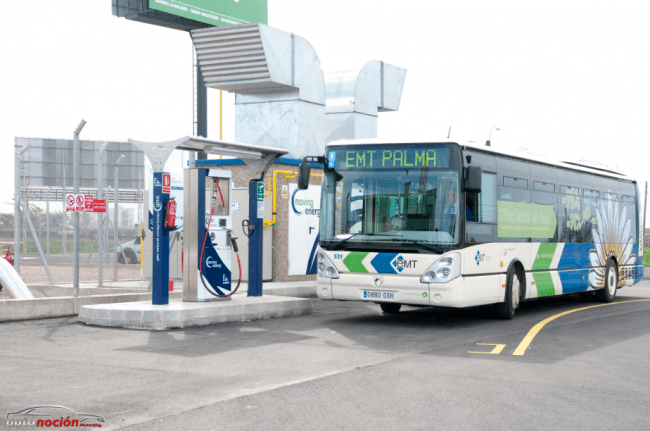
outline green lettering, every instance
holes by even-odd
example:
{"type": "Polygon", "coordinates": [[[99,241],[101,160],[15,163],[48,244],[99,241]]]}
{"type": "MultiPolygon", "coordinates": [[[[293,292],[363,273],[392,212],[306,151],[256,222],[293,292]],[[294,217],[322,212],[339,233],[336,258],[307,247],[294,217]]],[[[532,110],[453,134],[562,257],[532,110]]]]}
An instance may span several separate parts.
{"type": "Polygon", "coordinates": [[[385,167],[386,163],[386,161],[391,159],[392,155],[392,152],[390,151],[383,151],[382,160],[382,167],[385,167]]]}
{"type": "Polygon", "coordinates": [[[397,161],[399,161],[401,167],[402,165],[403,167],[403,152],[400,150],[395,150],[394,154],[393,155],[393,166],[395,166],[397,161]],[[399,154],[399,159],[398,156],[398,152],[399,154]]]}
{"type": "Polygon", "coordinates": [[[404,166],[406,167],[410,167],[414,166],[413,163],[409,164],[407,163],[408,157],[408,150],[405,150],[404,153],[404,166]]]}
{"type": "Polygon", "coordinates": [[[366,151],[369,153],[369,157],[370,167],[373,167],[373,161],[374,153],[377,151],[373,150],[369,150],[371,151],[366,151]]]}
{"type": "Polygon", "coordinates": [[[426,153],[423,149],[421,156],[416,149],[415,151],[415,165],[421,166],[424,167],[425,165],[425,155],[426,153]]]}
{"type": "Polygon", "coordinates": [[[346,168],[355,167],[355,165],[349,163],[355,161],[354,154],[356,153],[352,151],[347,151],[346,154],[346,168]]]}
{"type": "Polygon", "coordinates": [[[357,162],[357,167],[360,166],[361,166],[365,167],[365,152],[359,153],[357,151],[356,164],[357,162]],[[360,165],[360,161],[363,164],[361,165],[360,165]]]}
{"type": "Polygon", "coordinates": [[[427,150],[426,159],[426,166],[429,166],[429,162],[432,161],[433,161],[433,167],[437,166],[436,165],[436,151],[434,150],[427,150]]]}

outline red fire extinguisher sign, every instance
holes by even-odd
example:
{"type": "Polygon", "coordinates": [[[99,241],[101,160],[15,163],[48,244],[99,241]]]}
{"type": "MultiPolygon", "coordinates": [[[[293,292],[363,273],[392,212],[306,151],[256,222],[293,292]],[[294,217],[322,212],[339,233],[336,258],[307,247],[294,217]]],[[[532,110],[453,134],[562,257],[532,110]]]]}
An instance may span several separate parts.
{"type": "Polygon", "coordinates": [[[164,230],[174,230],[175,224],[177,204],[173,198],[171,198],[166,205],[165,217],[164,230]]]}

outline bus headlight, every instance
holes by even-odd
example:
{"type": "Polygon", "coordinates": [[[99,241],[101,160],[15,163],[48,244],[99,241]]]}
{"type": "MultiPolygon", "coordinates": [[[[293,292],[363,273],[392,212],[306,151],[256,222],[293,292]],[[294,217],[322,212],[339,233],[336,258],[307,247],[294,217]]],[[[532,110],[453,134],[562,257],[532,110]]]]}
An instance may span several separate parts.
{"type": "Polygon", "coordinates": [[[427,269],[421,279],[421,283],[446,283],[460,276],[460,253],[451,253],[440,259],[427,269]]]}
{"type": "Polygon", "coordinates": [[[317,254],[318,262],[318,276],[328,278],[337,279],[339,278],[339,274],[335,266],[322,250],[318,250],[318,256],[317,254]]]}

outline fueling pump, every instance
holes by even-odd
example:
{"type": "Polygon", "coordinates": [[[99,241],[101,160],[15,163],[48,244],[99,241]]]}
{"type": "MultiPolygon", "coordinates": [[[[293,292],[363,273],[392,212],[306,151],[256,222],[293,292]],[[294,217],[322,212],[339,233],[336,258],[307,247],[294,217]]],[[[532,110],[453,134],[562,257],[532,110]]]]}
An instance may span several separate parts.
{"type": "Polygon", "coordinates": [[[241,267],[236,240],[233,236],[231,207],[232,187],[232,171],[196,167],[184,170],[184,233],[183,300],[200,302],[223,299],[229,299],[238,289],[241,283],[241,267]],[[233,287],[232,250],[235,251],[239,269],[237,275],[239,280],[233,287]]]}

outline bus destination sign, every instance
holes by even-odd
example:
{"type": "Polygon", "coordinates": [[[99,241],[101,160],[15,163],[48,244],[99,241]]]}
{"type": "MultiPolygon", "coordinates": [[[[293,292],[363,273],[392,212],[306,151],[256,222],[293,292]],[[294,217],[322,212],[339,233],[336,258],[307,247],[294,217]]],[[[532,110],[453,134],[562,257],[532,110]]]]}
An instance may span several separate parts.
{"type": "Polygon", "coordinates": [[[443,145],[402,145],[398,146],[374,146],[350,148],[333,148],[328,155],[328,168],[352,170],[359,169],[375,169],[379,170],[396,169],[449,168],[450,147],[443,145]]]}

